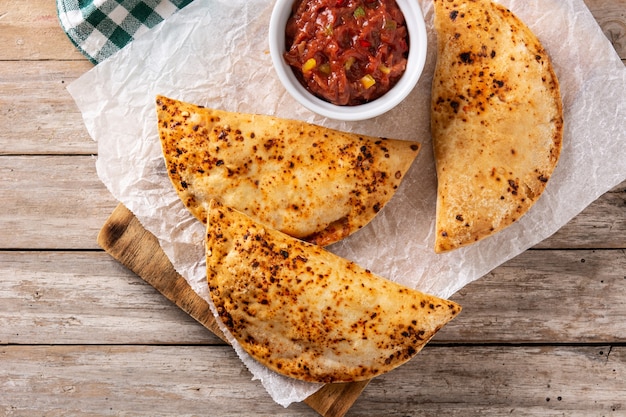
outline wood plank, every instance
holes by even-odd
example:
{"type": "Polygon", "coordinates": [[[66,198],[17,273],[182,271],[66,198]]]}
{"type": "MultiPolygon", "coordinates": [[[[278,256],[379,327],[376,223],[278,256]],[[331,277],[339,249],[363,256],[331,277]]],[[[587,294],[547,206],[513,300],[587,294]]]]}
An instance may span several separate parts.
{"type": "Polygon", "coordinates": [[[586,249],[593,248],[597,249],[604,248],[626,248],[626,180],[602,196],[580,213],[553,235],[536,246],[536,248],[575,248],[586,249]],[[603,240],[603,236],[608,239],[603,240]]]}
{"type": "Polygon", "coordinates": [[[563,416],[574,417],[605,416],[623,416],[626,410],[626,348],[605,345],[586,347],[569,346],[509,347],[478,346],[474,347],[438,347],[432,346],[409,363],[380,378],[374,379],[351,410],[353,416],[385,416],[389,417],[418,416],[448,416],[459,417],[482,416],[563,416]]]}
{"type": "MultiPolygon", "coordinates": [[[[220,340],[128,269],[103,252],[0,252],[0,344],[163,344],[202,345],[223,344],[220,340]]],[[[533,343],[624,343],[626,339],[626,302],[622,289],[626,283],[626,256],[623,250],[572,251],[531,250],[524,253],[464,288],[451,298],[463,305],[463,312],[436,335],[431,344],[470,343],[526,344],[533,343]]]]}
{"type": "Polygon", "coordinates": [[[622,60],[626,60],[626,0],[585,0],[585,3],[602,29],[605,35],[611,42],[613,46],[622,60]]]}
{"type": "Polygon", "coordinates": [[[0,346],[0,361],[2,368],[0,375],[0,415],[91,416],[183,416],[202,415],[231,416],[250,415],[291,415],[314,416],[314,411],[302,404],[295,404],[287,410],[274,402],[257,381],[251,381],[251,376],[230,347],[156,346],[0,346]]]}
{"type": "Polygon", "coordinates": [[[97,176],[95,168],[95,158],[88,156],[0,156],[0,176],[3,182],[0,188],[0,231],[0,249],[98,249],[96,238],[102,225],[117,203],[97,176]]]}
{"type": "Polygon", "coordinates": [[[0,344],[130,344],[160,345],[165,344],[205,345],[224,344],[220,339],[193,320],[183,311],[167,301],[151,286],[104,252],[29,252],[10,251],[0,253],[0,344]]]}
{"type": "MultiPolygon", "coordinates": [[[[229,347],[173,346],[0,346],[0,361],[3,371],[0,375],[0,411],[7,415],[86,416],[92,415],[175,416],[208,415],[231,416],[275,415],[280,416],[312,416],[316,414],[301,403],[285,409],[272,402],[257,381],[251,381],[249,373],[238,364],[239,360],[229,347]]],[[[429,345],[415,358],[403,366],[372,381],[346,416],[387,416],[391,417],[448,415],[461,417],[513,415],[518,416],[619,416],[626,410],[626,348],[622,346],[437,346],[429,345]]]]}
{"type": "Polygon", "coordinates": [[[626,343],[626,298],[623,290],[626,286],[626,251],[620,249],[595,251],[529,250],[497,268],[485,276],[462,289],[451,298],[463,306],[462,314],[436,334],[436,340],[469,343],[609,343],[626,343]]]}
{"type": "Polygon", "coordinates": [[[85,60],[83,55],[79,53],[61,28],[57,17],[56,2],[49,0],[0,0],[0,42],[3,46],[0,50],[0,60],[85,60]]]}
{"type": "MultiPolygon", "coordinates": [[[[117,204],[106,188],[97,177],[94,157],[65,155],[52,156],[42,155],[22,156],[0,156],[0,175],[4,182],[0,190],[0,205],[4,208],[0,213],[0,228],[9,232],[0,234],[0,249],[99,249],[95,239],[100,229],[117,204]]],[[[626,235],[626,180],[612,192],[602,196],[588,207],[578,219],[541,244],[543,249],[592,248],[624,248],[626,235]]]]}
{"type": "MultiPolygon", "coordinates": [[[[83,55],[78,52],[59,25],[55,3],[48,0],[30,0],[26,1],[0,0],[0,42],[3,46],[0,50],[0,60],[84,60],[83,55]]],[[[626,58],[626,17],[624,13],[626,6],[626,0],[585,0],[585,2],[622,58],[626,58]]]]}
{"type": "Polygon", "coordinates": [[[66,86],[90,69],[92,65],[88,62],[62,61],[38,61],[32,62],[18,61],[0,62],[0,126],[3,127],[0,134],[0,154],[97,154],[97,145],[88,134],[80,112],[66,88],[66,86]]]}

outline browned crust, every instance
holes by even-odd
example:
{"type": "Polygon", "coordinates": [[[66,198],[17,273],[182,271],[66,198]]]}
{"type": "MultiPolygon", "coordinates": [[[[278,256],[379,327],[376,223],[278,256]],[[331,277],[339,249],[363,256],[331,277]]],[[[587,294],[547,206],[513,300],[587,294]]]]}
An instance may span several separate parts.
{"type": "Polygon", "coordinates": [[[165,97],[158,96],[157,109],[159,132],[168,174],[181,200],[194,216],[205,224],[208,201],[216,199],[243,212],[264,223],[295,237],[326,245],[337,241],[353,233],[371,221],[393,196],[421,147],[417,142],[380,138],[342,132],[298,121],[275,118],[270,116],[236,113],[204,108],[165,97]]]}
{"type": "Polygon", "coordinates": [[[416,291],[379,277],[364,269],[317,246],[291,237],[261,225],[239,212],[215,203],[210,210],[206,241],[208,282],[211,296],[222,321],[245,350],[262,364],[283,375],[307,381],[328,383],[366,380],[395,368],[417,354],[437,331],[460,312],[461,308],[458,304],[416,291]]]}
{"type": "Polygon", "coordinates": [[[542,194],[557,164],[562,146],[563,126],[563,111],[558,81],[548,54],[532,31],[509,10],[488,0],[435,0],[435,26],[438,38],[438,57],[434,77],[431,109],[431,124],[438,179],[438,190],[435,251],[443,252],[474,243],[507,227],[524,215],[542,194]]]}

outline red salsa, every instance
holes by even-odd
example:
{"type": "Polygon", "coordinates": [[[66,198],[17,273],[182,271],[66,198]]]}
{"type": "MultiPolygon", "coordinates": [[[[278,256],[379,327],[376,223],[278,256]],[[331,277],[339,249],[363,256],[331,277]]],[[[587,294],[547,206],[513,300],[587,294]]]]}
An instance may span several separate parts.
{"type": "Polygon", "coordinates": [[[337,105],[357,105],[371,101],[383,95],[393,87],[405,71],[408,53],[408,34],[404,17],[395,0],[296,0],[286,27],[286,49],[285,58],[299,80],[309,91],[324,100],[337,105]]]}

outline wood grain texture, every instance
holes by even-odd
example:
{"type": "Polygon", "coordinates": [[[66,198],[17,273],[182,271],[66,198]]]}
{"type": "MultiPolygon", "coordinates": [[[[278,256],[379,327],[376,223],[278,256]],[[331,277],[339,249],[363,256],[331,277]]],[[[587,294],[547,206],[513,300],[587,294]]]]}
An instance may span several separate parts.
{"type": "Polygon", "coordinates": [[[11,233],[0,233],[0,249],[98,249],[96,237],[104,222],[117,204],[96,174],[94,157],[88,156],[14,156],[0,156],[0,176],[2,180],[0,191],[0,222],[2,229],[11,233]]]}
{"type": "MultiPolygon", "coordinates": [[[[0,154],[95,154],[97,147],[87,134],[79,112],[65,87],[93,66],[77,52],[67,37],[58,26],[54,2],[46,0],[33,0],[18,2],[11,0],[0,0],[0,52],[0,123],[6,130],[6,134],[0,135],[0,154]]],[[[626,0],[587,0],[586,2],[620,57],[626,60],[626,0]]]]}
{"type": "MultiPolygon", "coordinates": [[[[0,387],[0,414],[25,416],[117,416],[121,415],[144,416],[164,415],[189,416],[195,415],[230,416],[313,416],[318,414],[303,404],[294,404],[285,409],[274,403],[247,371],[241,368],[239,360],[230,347],[171,346],[0,346],[0,387]]],[[[372,380],[346,416],[414,417],[443,415],[458,416],[623,416],[626,409],[626,349],[622,346],[512,346],[506,349],[489,346],[428,346],[420,354],[403,366],[372,380]]]]}
{"type": "MultiPolygon", "coordinates": [[[[0,155],[0,176],[4,181],[0,190],[0,224],[12,233],[0,233],[0,249],[99,249],[96,239],[100,229],[118,203],[99,180],[96,172],[94,156],[72,155],[0,155]]],[[[595,201],[566,226],[538,246],[543,249],[626,248],[626,181],[595,201]]]]}
{"type": "Polygon", "coordinates": [[[625,343],[626,337],[626,250],[530,250],[505,263],[485,276],[462,289],[451,298],[463,306],[463,311],[459,318],[460,323],[452,323],[441,330],[437,340],[445,340],[468,343],[625,343]]]}
{"type": "Polygon", "coordinates": [[[195,293],[183,277],[178,274],[165,254],[162,250],[156,237],[144,229],[140,223],[126,207],[120,203],[103,226],[98,236],[98,243],[104,250],[151,285],[167,298],[221,339],[228,342],[219,328],[207,302],[195,293]]]}
{"type": "Polygon", "coordinates": [[[84,60],[83,55],[79,53],[64,32],[60,29],[55,2],[51,0],[30,0],[26,1],[0,0],[0,45],[4,45],[0,50],[0,60],[18,60],[22,61],[39,60],[84,60]]]}
{"type": "Polygon", "coordinates": [[[597,249],[626,248],[626,180],[603,195],[575,217],[549,238],[538,244],[535,248],[560,248],[597,249]]]}
{"type": "Polygon", "coordinates": [[[398,368],[383,378],[374,379],[351,411],[353,416],[368,415],[395,417],[416,416],[569,416],[587,417],[594,416],[624,416],[626,409],[626,359],[624,347],[614,347],[604,345],[591,347],[571,346],[512,346],[506,349],[487,346],[465,347],[431,347],[404,367],[398,368]]]}
{"type": "Polygon", "coordinates": [[[58,343],[77,345],[121,345],[125,344],[164,345],[178,344],[207,346],[225,343],[201,326],[175,305],[167,302],[159,292],[109,255],[100,251],[0,251],[0,338],[0,345],[52,345],[58,343]]]}
{"type": "MultiPolygon", "coordinates": [[[[626,266],[626,252],[619,249],[620,264],[616,265],[602,261],[592,262],[578,256],[561,264],[558,270],[550,270],[545,263],[537,264],[536,270],[527,271],[531,276],[545,274],[564,274],[577,290],[582,283],[584,290],[575,295],[577,309],[567,310],[569,304],[545,303],[550,309],[537,317],[536,313],[539,301],[530,296],[527,303],[515,299],[517,307],[513,312],[514,322],[503,322],[507,329],[522,328],[533,331],[530,341],[553,340],[563,334],[563,323],[549,318],[558,317],[569,317],[574,324],[579,316],[588,326],[582,333],[580,342],[597,336],[597,329],[603,326],[614,327],[608,336],[611,341],[619,343],[626,333],[626,302],[620,294],[615,299],[605,298],[607,304],[598,304],[597,300],[602,298],[589,289],[591,287],[606,294],[611,294],[611,290],[624,285],[626,266]],[[586,263],[594,272],[595,281],[589,282],[589,271],[581,270],[580,263],[586,263]],[[614,307],[614,315],[607,315],[607,306],[614,307]],[[591,301],[590,306],[580,300],[587,295],[591,301]],[[608,271],[597,270],[608,264],[608,271]],[[561,306],[566,306],[566,311],[558,311],[561,306]],[[592,308],[598,309],[594,315],[592,308]],[[572,275],[577,274],[578,280],[572,275]]],[[[160,249],[156,238],[147,232],[123,205],[119,205],[104,225],[98,241],[105,250],[156,288],[170,300],[213,332],[222,337],[214,318],[211,314],[205,301],[195,294],[180,275],[175,272],[166,257],[160,249]]],[[[323,416],[344,416],[366,386],[366,382],[353,384],[327,384],[324,388],[304,401],[323,416]]],[[[490,292],[501,305],[499,311],[505,311],[511,304],[506,280],[498,279],[498,288],[490,292]]],[[[533,279],[522,282],[531,288],[537,284],[533,279]]],[[[495,310],[492,304],[487,307],[491,313],[495,310]]],[[[471,341],[472,337],[464,336],[465,342],[471,341]]],[[[538,251],[526,252],[533,255],[538,251]]],[[[463,292],[457,296],[463,299],[463,292]]],[[[481,337],[480,342],[488,341],[481,337]]],[[[525,260],[526,269],[529,263],[525,260]]],[[[538,283],[546,283],[539,279],[538,283]]],[[[549,256],[554,257],[554,251],[549,256]]]]}
{"type": "Polygon", "coordinates": [[[602,29],[603,32],[611,43],[622,60],[626,60],[626,0],[585,0],[585,3],[602,29]]]}
{"type": "Polygon", "coordinates": [[[3,132],[0,136],[0,155],[52,154],[97,154],[97,145],[88,134],[80,112],[66,88],[69,84],[90,69],[92,65],[86,61],[35,61],[31,62],[17,61],[0,61],[0,122],[3,132]]]}
{"type": "MultiPolygon", "coordinates": [[[[98,243],[111,255],[155,288],[168,299],[217,336],[226,342],[227,340],[219,328],[215,318],[211,312],[208,303],[195,293],[187,283],[184,278],[177,273],[167,257],[161,249],[158,241],[154,236],[145,230],[131,212],[124,205],[119,204],[104,225],[98,237],[98,243]]],[[[368,381],[355,383],[327,384],[304,401],[324,417],[341,417],[346,413],[365,387],[368,381]]]]}
{"type": "MultiPolygon", "coordinates": [[[[308,404],[295,404],[285,409],[275,404],[243,366],[230,347],[144,281],[100,250],[95,238],[117,203],[98,179],[95,171],[96,145],[87,134],[79,112],[65,87],[92,67],[59,28],[54,0],[0,0],[0,185],[0,415],[14,416],[199,415],[232,416],[318,416],[308,404]]],[[[453,296],[465,309],[411,362],[369,383],[345,416],[576,416],[626,416],[625,299],[626,181],[598,199],[552,237],[501,266],[453,296]]],[[[626,60],[626,0],[585,0],[621,60],[626,60]]],[[[322,414],[345,412],[324,391],[316,400],[322,414]]]]}
{"type": "Polygon", "coordinates": [[[0,375],[0,414],[7,416],[121,416],[238,416],[247,411],[251,415],[281,416],[316,415],[311,409],[303,404],[295,404],[288,410],[273,402],[257,381],[251,381],[251,374],[242,367],[239,359],[230,346],[212,347],[174,346],[0,346],[0,361],[2,368],[0,375]]]}
{"type": "MultiPolygon", "coordinates": [[[[17,60],[85,60],[84,56],[80,54],[59,26],[55,2],[50,0],[30,0],[26,1],[0,0],[0,42],[4,47],[0,49],[0,61],[17,60]]],[[[626,0],[584,0],[586,4],[611,42],[622,59],[626,59],[626,0]]]]}
{"type": "MultiPolygon", "coordinates": [[[[67,344],[110,345],[132,344],[159,345],[212,345],[225,344],[131,271],[103,252],[45,251],[0,251],[0,344],[54,344],[60,341],[67,344]]],[[[582,250],[572,251],[532,250],[524,253],[459,291],[451,298],[463,305],[463,312],[436,335],[430,344],[531,344],[624,343],[626,328],[624,289],[626,285],[626,256],[623,250],[582,250]]]]}

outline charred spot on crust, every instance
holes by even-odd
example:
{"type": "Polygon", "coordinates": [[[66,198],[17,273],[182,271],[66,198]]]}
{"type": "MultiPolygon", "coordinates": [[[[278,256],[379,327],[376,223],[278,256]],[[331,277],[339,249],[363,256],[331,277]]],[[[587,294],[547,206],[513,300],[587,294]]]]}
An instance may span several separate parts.
{"type": "Polygon", "coordinates": [[[474,61],[472,57],[471,52],[464,52],[460,54],[459,57],[464,64],[472,64],[474,61]]]}

